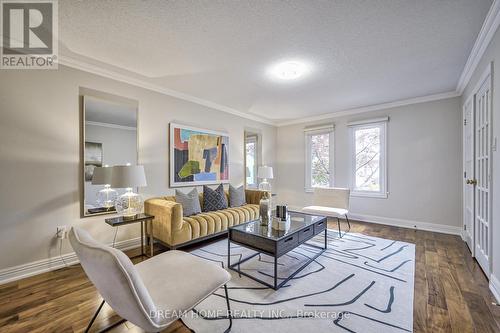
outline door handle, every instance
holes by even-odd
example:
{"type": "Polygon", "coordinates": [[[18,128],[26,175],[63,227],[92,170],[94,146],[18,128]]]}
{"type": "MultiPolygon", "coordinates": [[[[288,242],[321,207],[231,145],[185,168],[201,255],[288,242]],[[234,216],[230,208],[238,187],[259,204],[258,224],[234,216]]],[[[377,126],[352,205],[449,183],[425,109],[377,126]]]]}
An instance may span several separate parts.
{"type": "Polygon", "coordinates": [[[467,179],[466,182],[466,184],[473,185],[477,185],[477,180],[475,179],[467,179]]]}

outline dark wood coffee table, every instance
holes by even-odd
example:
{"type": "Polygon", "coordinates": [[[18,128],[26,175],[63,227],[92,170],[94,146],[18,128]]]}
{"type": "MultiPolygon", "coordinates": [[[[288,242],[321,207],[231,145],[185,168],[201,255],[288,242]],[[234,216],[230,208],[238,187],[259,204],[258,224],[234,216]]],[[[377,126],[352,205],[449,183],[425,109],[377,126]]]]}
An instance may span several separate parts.
{"type": "Polygon", "coordinates": [[[233,270],[275,290],[277,290],[323,253],[327,248],[327,218],[323,216],[317,216],[295,212],[290,212],[291,222],[289,230],[285,231],[279,231],[267,226],[262,226],[260,220],[256,220],[234,226],[229,228],[228,239],[228,267],[233,270]],[[298,269],[284,280],[278,284],[277,270],[278,264],[278,258],[291,251],[302,244],[319,249],[320,251],[308,260],[298,269]],[[248,274],[240,269],[241,264],[261,253],[274,257],[274,285],[268,283],[248,274]],[[231,250],[230,246],[231,242],[256,251],[256,253],[235,263],[231,263],[231,250]],[[309,240],[324,231],[324,247],[311,244],[304,244],[309,240]]]}

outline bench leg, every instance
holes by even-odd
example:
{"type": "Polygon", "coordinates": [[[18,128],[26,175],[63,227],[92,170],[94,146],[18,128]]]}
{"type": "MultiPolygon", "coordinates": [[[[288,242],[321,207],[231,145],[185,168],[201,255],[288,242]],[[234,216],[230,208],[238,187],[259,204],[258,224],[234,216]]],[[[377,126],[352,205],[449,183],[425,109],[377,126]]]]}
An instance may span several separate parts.
{"type": "Polygon", "coordinates": [[[347,214],[345,214],[345,217],[348,224],[348,228],[350,232],[351,225],[350,227],[350,222],[348,218],[347,214]]]}
{"type": "Polygon", "coordinates": [[[342,238],[341,229],[340,223],[340,219],[337,217],[338,230],[339,234],[339,238],[342,238]]]}

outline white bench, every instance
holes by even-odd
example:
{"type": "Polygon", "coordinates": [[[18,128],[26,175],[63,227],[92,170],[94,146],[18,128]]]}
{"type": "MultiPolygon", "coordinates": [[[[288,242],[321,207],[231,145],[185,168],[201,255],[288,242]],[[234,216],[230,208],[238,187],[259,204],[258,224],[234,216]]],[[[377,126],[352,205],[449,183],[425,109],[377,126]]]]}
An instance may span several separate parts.
{"type": "Polygon", "coordinates": [[[347,215],[349,211],[349,204],[350,190],[346,188],[315,188],[313,196],[313,205],[305,207],[301,210],[304,212],[310,214],[320,215],[337,219],[339,233],[339,237],[342,237],[340,225],[340,218],[345,218],[348,224],[348,229],[346,232],[350,230],[350,223],[347,215]]]}

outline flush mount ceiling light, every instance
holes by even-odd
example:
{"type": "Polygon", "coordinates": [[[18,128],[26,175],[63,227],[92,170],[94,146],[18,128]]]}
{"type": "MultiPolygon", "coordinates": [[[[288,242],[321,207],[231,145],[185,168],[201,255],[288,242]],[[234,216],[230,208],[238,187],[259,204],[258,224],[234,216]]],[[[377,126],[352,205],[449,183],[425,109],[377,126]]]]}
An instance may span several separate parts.
{"type": "Polygon", "coordinates": [[[296,61],[285,61],[279,63],[275,65],[270,68],[269,73],[272,77],[282,80],[295,80],[300,78],[304,76],[309,70],[309,66],[302,62],[296,61]]]}

